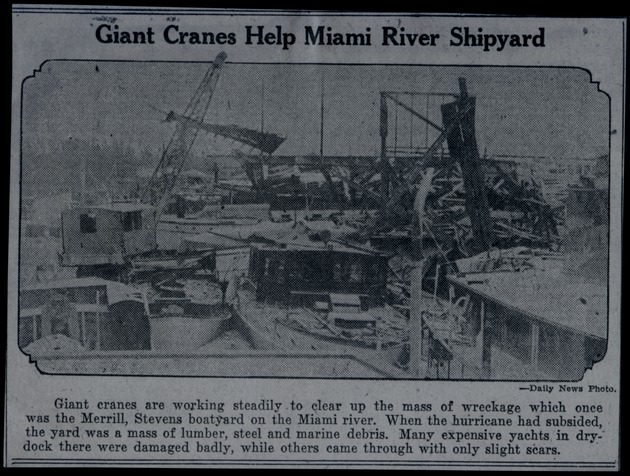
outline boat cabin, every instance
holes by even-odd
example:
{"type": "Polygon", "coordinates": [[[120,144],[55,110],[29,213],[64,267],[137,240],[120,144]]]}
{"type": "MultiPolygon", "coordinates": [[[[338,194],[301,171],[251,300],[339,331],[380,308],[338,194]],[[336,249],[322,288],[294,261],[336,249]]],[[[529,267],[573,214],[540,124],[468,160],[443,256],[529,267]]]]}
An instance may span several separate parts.
{"type": "Polygon", "coordinates": [[[260,244],[252,245],[250,261],[250,277],[257,287],[256,296],[258,300],[278,301],[288,303],[292,300],[292,295],[299,294],[305,302],[300,303],[311,308],[321,295],[333,293],[364,295],[374,304],[383,301],[386,291],[387,269],[388,257],[381,253],[353,248],[330,242],[326,244],[314,241],[309,243],[284,245],[275,244],[271,245],[260,244]],[[308,303],[308,296],[313,296],[308,303]]]}
{"type": "MultiPolygon", "coordinates": [[[[460,276],[448,275],[450,293],[457,298],[466,297],[468,316],[465,323],[473,338],[483,346],[479,353],[485,373],[485,378],[498,379],[533,379],[578,380],[582,378],[586,369],[590,368],[604,357],[607,347],[607,309],[605,285],[585,281],[578,275],[527,270],[519,272],[473,273],[460,276]],[[506,289],[515,290],[507,294],[506,289]]],[[[437,337],[440,333],[427,321],[430,333],[437,337]]]]}
{"type": "Polygon", "coordinates": [[[72,208],[64,211],[61,216],[63,246],[62,257],[62,266],[83,266],[116,265],[125,263],[128,257],[156,249],[156,216],[155,208],[149,205],[133,203],[116,203],[107,205],[72,208]]]}
{"type": "Polygon", "coordinates": [[[350,294],[330,293],[330,301],[331,309],[328,315],[328,321],[342,328],[363,328],[375,325],[376,319],[373,315],[368,312],[368,308],[366,304],[366,296],[362,296],[355,294],[350,294]]]}
{"type": "Polygon", "coordinates": [[[124,284],[93,277],[85,277],[23,287],[19,295],[19,347],[26,350],[32,343],[51,336],[62,335],[73,341],[84,350],[127,350],[150,349],[150,335],[149,322],[144,301],[141,295],[133,288],[124,284]]]}

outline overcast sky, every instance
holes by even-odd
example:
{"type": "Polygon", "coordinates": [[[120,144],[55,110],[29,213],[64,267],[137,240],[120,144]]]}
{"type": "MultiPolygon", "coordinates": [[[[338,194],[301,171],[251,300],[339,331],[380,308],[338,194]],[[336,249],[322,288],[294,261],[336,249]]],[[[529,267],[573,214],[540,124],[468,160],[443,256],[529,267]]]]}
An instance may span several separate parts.
{"type": "MultiPolygon", "coordinates": [[[[285,136],[288,140],[277,150],[276,155],[304,155],[319,151],[320,121],[320,99],[323,75],[325,97],[324,153],[332,155],[377,155],[380,149],[379,126],[379,91],[458,92],[458,77],[466,77],[469,93],[477,96],[477,138],[482,153],[485,148],[489,154],[536,155],[564,158],[597,156],[608,152],[608,99],[589,80],[588,72],[576,69],[400,66],[243,65],[227,63],[224,67],[207,116],[206,122],[236,124],[260,130],[263,110],[265,130],[285,136]]],[[[25,152],[31,147],[47,150],[70,137],[105,143],[112,140],[129,144],[138,150],[149,149],[158,152],[173,133],[173,124],[164,123],[162,115],[150,107],[182,112],[208,67],[202,63],[160,63],[51,61],[24,84],[24,138],[25,152]]],[[[399,143],[405,145],[424,143],[424,128],[412,121],[419,134],[409,137],[410,115],[398,109],[399,143]]],[[[231,148],[225,142],[204,138],[195,145],[198,154],[229,153],[231,148]]],[[[439,99],[432,99],[428,106],[428,116],[440,125],[439,99]]],[[[397,111],[390,107],[390,139],[393,144],[393,123],[397,111]]],[[[414,104],[423,114],[427,113],[426,99],[414,104]]]]}

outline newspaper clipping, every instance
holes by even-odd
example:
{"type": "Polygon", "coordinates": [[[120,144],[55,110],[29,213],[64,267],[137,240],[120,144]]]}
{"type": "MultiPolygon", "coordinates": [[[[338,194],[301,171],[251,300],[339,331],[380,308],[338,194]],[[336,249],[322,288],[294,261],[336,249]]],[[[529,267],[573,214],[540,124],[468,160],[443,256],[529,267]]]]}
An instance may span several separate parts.
{"type": "Polygon", "coordinates": [[[559,18],[427,14],[14,5],[7,339],[4,466],[268,467],[619,470],[621,263],[626,18],[559,18]]]}

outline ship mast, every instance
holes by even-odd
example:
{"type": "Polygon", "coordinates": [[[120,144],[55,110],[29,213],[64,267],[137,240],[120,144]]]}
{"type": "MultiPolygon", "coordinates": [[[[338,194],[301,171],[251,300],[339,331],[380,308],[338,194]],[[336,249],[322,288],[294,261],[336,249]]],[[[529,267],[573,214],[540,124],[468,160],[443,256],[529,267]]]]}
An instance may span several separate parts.
{"type": "Polygon", "coordinates": [[[323,148],[324,126],[324,71],[322,68],[321,83],[321,87],[320,110],[320,157],[323,158],[323,148]]]}
{"type": "Polygon", "coordinates": [[[264,133],[265,125],[265,113],[264,109],[265,93],[265,86],[264,79],[261,74],[261,132],[264,133]]]}

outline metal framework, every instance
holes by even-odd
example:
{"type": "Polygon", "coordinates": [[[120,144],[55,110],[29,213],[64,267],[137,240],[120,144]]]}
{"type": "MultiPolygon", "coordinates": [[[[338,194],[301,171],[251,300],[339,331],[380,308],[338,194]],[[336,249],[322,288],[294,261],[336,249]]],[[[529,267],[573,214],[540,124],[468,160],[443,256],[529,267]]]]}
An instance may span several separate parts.
{"type": "MultiPolygon", "coordinates": [[[[164,151],[160,161],[154,171],[141,197],[142,203],[148,203],[156,207],[157,218],[159,218],[170,196],[171,192],[191,150],[199,130],[199,127],[190,127],[194,123],[202,123],[207,112],[219,78],[220,72],[227,57],[226,52],[220,52],[209,68],[186,108],[181,120],[177,121],[176,130],[164,151]]],[[[168,116],[173,119],[177,116],[173,113],[168,116]]]]}

